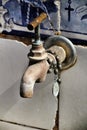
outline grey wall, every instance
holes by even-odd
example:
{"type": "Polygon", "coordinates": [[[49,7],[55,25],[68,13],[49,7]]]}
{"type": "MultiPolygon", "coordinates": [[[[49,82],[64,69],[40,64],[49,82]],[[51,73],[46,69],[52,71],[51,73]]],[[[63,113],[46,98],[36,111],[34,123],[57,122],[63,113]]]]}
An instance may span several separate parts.
{"type": "Polygon", "coordinates": [[[76,46],[77,52],[77,61],[75,65],[71,68],[63,72],[62,73],[61,75],[62,81],[60,89],[59,109],[59,130],[87,130],[87,47],[82,47],[78,46],[77,48],[76,46]]]}

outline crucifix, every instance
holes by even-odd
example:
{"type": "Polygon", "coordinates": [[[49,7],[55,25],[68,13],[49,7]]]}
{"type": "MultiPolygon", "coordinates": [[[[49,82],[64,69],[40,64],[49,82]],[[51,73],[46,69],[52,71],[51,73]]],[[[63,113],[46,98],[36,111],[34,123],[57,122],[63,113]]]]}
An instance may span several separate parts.
{"type": "Polygon", "coordinates": [[[71,1],[69,0],[68,3],[69,4],[67,8],[64,9],[68,11],[68,20],[70,23],[71,15],[71,11],[74,11],[73,7],[72,9],[70,5],[71,3],[71,1]]]}

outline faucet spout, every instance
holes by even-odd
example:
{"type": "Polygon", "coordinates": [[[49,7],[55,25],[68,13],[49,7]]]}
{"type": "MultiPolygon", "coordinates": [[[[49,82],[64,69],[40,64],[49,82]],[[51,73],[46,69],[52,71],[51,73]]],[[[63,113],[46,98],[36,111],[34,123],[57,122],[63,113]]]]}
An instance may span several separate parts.
{"type": "Polygon", "coordinates": [[[50,65],[49,64],[47,61],[48,60],[43,60],[41,61],[40,61],[37,63],[29,66],[25,72],[23,76],[21,85],[20,89],[20,93],[21,97],[28,98],[33,96],[34,86],[35,82],[38,82],[36,81],[40,82],[44,81],[46,77],[47,73],[48,70],[50,65]]]}

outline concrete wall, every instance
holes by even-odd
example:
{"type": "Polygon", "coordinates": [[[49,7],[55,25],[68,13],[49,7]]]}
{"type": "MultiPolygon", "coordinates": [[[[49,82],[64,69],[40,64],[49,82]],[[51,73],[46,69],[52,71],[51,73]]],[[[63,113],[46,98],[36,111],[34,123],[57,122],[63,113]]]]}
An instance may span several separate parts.
{"type": "Polygon", "coordinates": [[[87,47],[76,46],[77,52],[77,61],[75,65],[71,68],[63,72],[62,71],[61,77],[62,81],[60,89],[59,107],[59,130],[87,130],[87,59],[87,47]]]}

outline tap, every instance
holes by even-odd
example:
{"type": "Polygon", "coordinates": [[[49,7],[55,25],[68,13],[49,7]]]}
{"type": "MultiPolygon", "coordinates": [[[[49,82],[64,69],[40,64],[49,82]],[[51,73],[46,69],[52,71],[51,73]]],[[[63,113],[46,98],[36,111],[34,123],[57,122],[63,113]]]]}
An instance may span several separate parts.
{"type": "Polygon", "coordinates": [[[35,29],[35,40],[33,44],[32,42],[32,47],[29,54],[28,55],[30,60],[29,65],[24,74],[23,75],[21,84],[20,89],[20,93],[21,97],[28,98],[28,97],[32,97],[33,95],[34,88],[34,84],[38,81],[41,82],[45,80],[47,73],[48,70],[50,65],[49,64],[47,61],[47,54],[44,47],[43,48],[43,43],[40,38],[40,24],[43,20],[47,18],[47,14],[45,13],[41,13],[40,15],[35,18],[32,22],[27,25],[29,26],[27,26],[29,30],[31,30],[35,29]]]}
{"type": "MultiPolygon", "coordinates": [[[[44,49],[43,43],[40,38],[40,28],[39,24],[48,16],[44,13],[42,13],[30,23],[28,25],[28,29],[31,30],[35,29],[35,40],[32,44],[32,48],[30,49],[30,53],[28,55],[30,60],[28,68],[26,70],[23,75],[20,88],[20,96],[25,98],[29,98],[33,96],[35,83],[37,82],[41,82],[45,80],[46,78],[47,72],[53,69],[55,69],[56,64],[59,63],[59,66],[61,62],[61,70],[67,69],[73,65],[75,65],[74,64],[76,60],[76,51],[71,41],[68,39],[62,36],[58,35],[49,37],[45,43],[45,47],[44,49]],[[58,63],[57,61],[58,59],[58,63]]],[[[57,66],[58,68],[60,67],[58,66],[57,66]]]]}
{"type": "Polygon", "coordinates": [[[33,95],[34,90],[34,86],[35,82],[41,82],[45,80],[46,78],[47,72],[49,68],[49,62],[48,64],[47,60],[44,60],[40,61],[37,63],[29,66],[25,72],[23,76],[21,86],[20,93],[21,97],[28,98],[28,97],[32,97],[33,95]]]}

